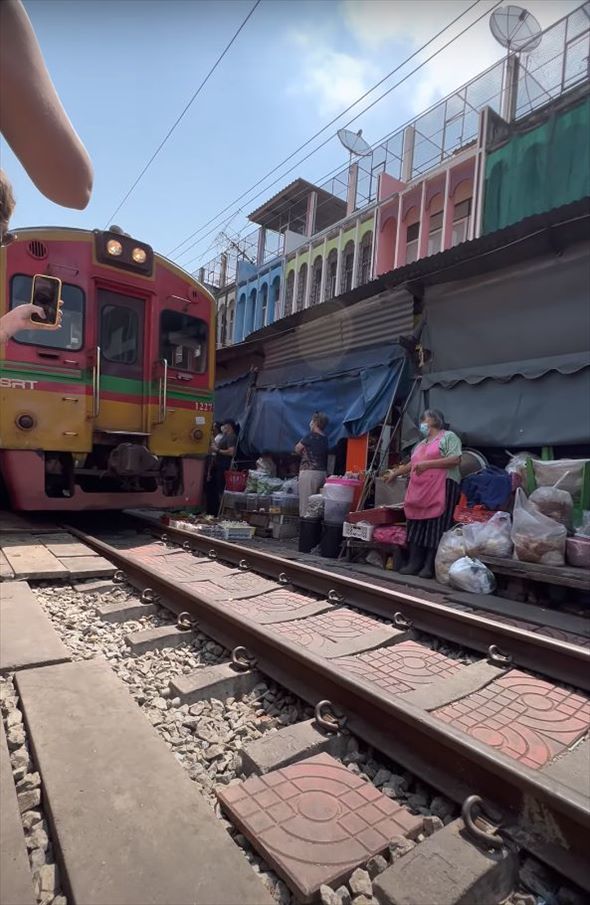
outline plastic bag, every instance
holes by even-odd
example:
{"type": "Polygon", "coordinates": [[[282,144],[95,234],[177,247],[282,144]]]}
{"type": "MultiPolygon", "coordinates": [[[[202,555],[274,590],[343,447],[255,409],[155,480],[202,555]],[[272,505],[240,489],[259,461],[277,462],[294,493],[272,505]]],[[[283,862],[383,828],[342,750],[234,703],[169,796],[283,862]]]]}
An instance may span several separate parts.
{"type": "Polygon", "coordinates": [[[248,473],[246,488],[247,493],[258,493],[258,480],[260,477],[264,477],[264,473],[260,472],[256,470],[250,470],[248,473]]]}
{"type": "Polygon", "coordinates": [[[283,482],[282,491],[287,494],[290,494],[295,496],[299,496],[298,477],[294,477],[283,482]]]}
{"type": "Polygon", "coordinates": [[[513,546],[511,536],[511,518],[508,513],[500,511],[496,513],[487,522],[464,525],[463,532],[465,551],[468,556],[481,556],[508,557],[512,555],[513,546]]]}
{"type": "Polygon", "coordinates": [[[324,497],[320,494],[314,494],[309,497],[304,518],[322,518],[324,511],[324,497]]]}
{"type": "Polygon", "coordinates": [[[465,556],[465,548],[462,528],[458,527],[444,533],[439,544],[435,560],[435,571],[437,581],[443,584],[449,584],[449,570],[452,564],[458,559],[465,556]]]}
{"type": "Polygon", "coordinates": [[[567,528],[571,528],[572,523],[573,505],[573,500],[571,494],[567,491],[554,487],[539,487],[530,495],[529,500],[535,504],[541,513],[548,517],[553,519],[567,528]]]}
{"type": "Polygon", "coordinates": [[[526,475],[526,463],[529,458],[535,460],[539,458],[535,455],[526,451],[523,451],[511,456],[510,460],[504,469],[510,474],[516,474],[524,479],[526,475]]]}
{"type": "Polygon", "coordinates": [[[568,491],[574,498],[579,495],[582,485],[584,467],[588,459],[562,459],[549,461],[534,461],[533,466],[537,487],[553,487],[558,485],[561,490],[568,491]]]}
{"type": "Polygon", "coordinates": [[[554,520],[542,514],[533,502],[528,499],[520,487],[516,492],[513,514],[513,521],[512,538],[515,548],[515,557],[521,561],[549,565],[565,565],[565,547],[567,535],[566,528],[554,520]]]}
{"type": "Polygon", "coordinates": [[[495,590],[496,582],[493,574],[481,561],[465,556],[454,562],[449,569],[449,577],[451,586],[457,589],[471,593],[480,594],[490,594],[495,590]]]}

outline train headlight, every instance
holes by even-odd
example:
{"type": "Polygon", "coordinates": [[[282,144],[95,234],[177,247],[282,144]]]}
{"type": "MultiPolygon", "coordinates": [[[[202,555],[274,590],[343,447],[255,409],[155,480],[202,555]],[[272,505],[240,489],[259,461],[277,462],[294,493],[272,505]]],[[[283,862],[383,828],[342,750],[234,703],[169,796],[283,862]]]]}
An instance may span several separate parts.
{"type": "Polygon", "coordinates": [[[147,254],[145,249],[139,247],[135,247],[132,252],[132,258],[135,263],[140,264],[144,264],[147,259],[147,254]]]}
{"type": "Polygon", "coordinates": [[[193,430],[192,435],[193,440],[198,441],[202,440],[204,435],[203,431],[197,428],[193,430]]]}
{"type": "Polygon", "coordinates": [[[15,419],[16,426],[20,429],[26,431],[32,430],[36,426],[36,421],[35,417],[31,414],[27,413],[20,413],[15,419]]]}
{"type": "Polygon", "coordinates": [[[110,239],[106,244],[106,249],[108,254],[114,257],[118,257],[122,255],[123,251],[123,246],[121,242],[116,239],[110,239]]]}

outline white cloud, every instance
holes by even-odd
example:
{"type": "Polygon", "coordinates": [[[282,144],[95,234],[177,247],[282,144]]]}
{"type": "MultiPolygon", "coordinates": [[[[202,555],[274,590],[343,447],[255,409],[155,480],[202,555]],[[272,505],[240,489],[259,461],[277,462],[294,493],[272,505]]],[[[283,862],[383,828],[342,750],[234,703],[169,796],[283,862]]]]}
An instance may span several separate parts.
{"type": "Polygon", "coordinates": [[[378,70],[371,56],[367,54],[356,56],[343,52],[332,47],[328,39],[320,34],[311,35],[303,32],[293,32],[291,37],[297,48],[300,57],[301,67],[299,80],[296,85],[291,85],[291,93],[303,92],[313,99],[315,107],[321,116],[332,116],[345,108],[365,92],[378,79],[378,70]]]}
{"type": "MultiPolygon", "coordinates": [[[[400,47],[400,58],[419,47],[471,5],[467,0],[415,0],[411,3],[406,0],[343,0],[341,7],[345,24],[367,56],[382,62],[388,45],[395,43],[400,47]]],[[[413,110],[417,113],[451,92],[502,57],[503,51],[490,34],[487,14],[481,21],[427,64],[410,82],[411,89],[406,88],[413,110]]],[[[544,29],[579,5],[579,0],[524,0],[523,4],[539,21],[544,29]]],[[[475,7],[403,69],[400,76],[414,68],[419,62],[428,57],[471,22],[493,7],[493,0],[487,0],[475,7]]]]}

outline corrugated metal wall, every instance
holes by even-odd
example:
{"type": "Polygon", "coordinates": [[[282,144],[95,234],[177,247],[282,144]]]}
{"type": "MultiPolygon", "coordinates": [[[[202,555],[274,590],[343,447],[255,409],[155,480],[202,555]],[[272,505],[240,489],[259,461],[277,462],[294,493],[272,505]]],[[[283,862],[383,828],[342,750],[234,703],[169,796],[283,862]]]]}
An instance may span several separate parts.
{"type": "MultiPolygon", "coordinates": [[[[401,335],[411,334],[413,327],[413,299],[404,289],[388,291],[372,298],[297,327],[295,331],[267,341],[265,349],[265,359],[264,368],[270,369],[303,359],[310,362],[321,358],[325,365],[335,364],[352,349],[360,349],[382,343],[393,342],[401,335]]],[[[264,372],[261,372],[258,384],[264,386],[264,372]]]]}

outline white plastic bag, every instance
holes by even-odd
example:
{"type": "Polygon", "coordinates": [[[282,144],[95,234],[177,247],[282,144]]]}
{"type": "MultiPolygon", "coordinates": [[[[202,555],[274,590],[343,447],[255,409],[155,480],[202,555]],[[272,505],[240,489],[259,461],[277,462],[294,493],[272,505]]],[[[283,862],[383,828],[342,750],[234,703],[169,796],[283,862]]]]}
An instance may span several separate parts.
{"type": "Polygon", "coordinates": [[[293,477],[283,482],[282,491],[287,494],[298,496],[299,494],[298,481],[298,477],[293,477]]]}
{"type": "Polygon", "coordinates": [[[454,562],[465,555],[465,548],[462,527],[457,527],[444,533],[438,547],[435,560],[435,571],[437,581],[443,584],[449,584],[449,569],[454,562]]]}
{"type": "Polygon", "coordinates": [[[515,557],[521,561],[549,565],[565,565],[565,549],[567,534],[566,528],[554,520],[542,514],[533,502],[528,499],[520,487],[516,492],[513,514],[513,521],[512,538],[515,548],[515,557]]]}
{"type": "Polygon", "coordinates": [[[554,487],[539,487],[530,495],[529,500],[535,504],[541,513],[563,525],[568,529],[572,526],[573,500],[571,494],[567,491],[554,487]]]}
{"type": "Polygon", "coordinates": [[[534,461],[533,466],[537,487],[552,487],[559,485],[560,489],[567,491],[575,498],[579,495],[582,485],[584,467],[588,459],[562,459],[549,461],[534,461]]]}
{"type": "Polygon", "coordinates": [[[495,590],[496,582],[493,574],[481,561],[465,556],[453,563],[449,570],[449,577],[451,586],[457,589],[476,594],[490,594],[495,590]]]}
{"type": "Polygon", "coordinates": [[[468,524],[463,527],[463,533],[466,555],[474,557],[481,556],[504,557],[511,556],[513,548],[511,536],[511,515],[501,511],[494,514],[490,520],[484,523],[478,523],[468,524]]]}
{"type": "Polygon", "coordinates": [[[528,459],[536,460],[538,457],[532,453],[526,451],[522,451],[516,454],[508,453],[512,456],[505,468],[505,471],[510,474],[518,474],[523,480],[526,476],[526,464],[528,459]]]}

